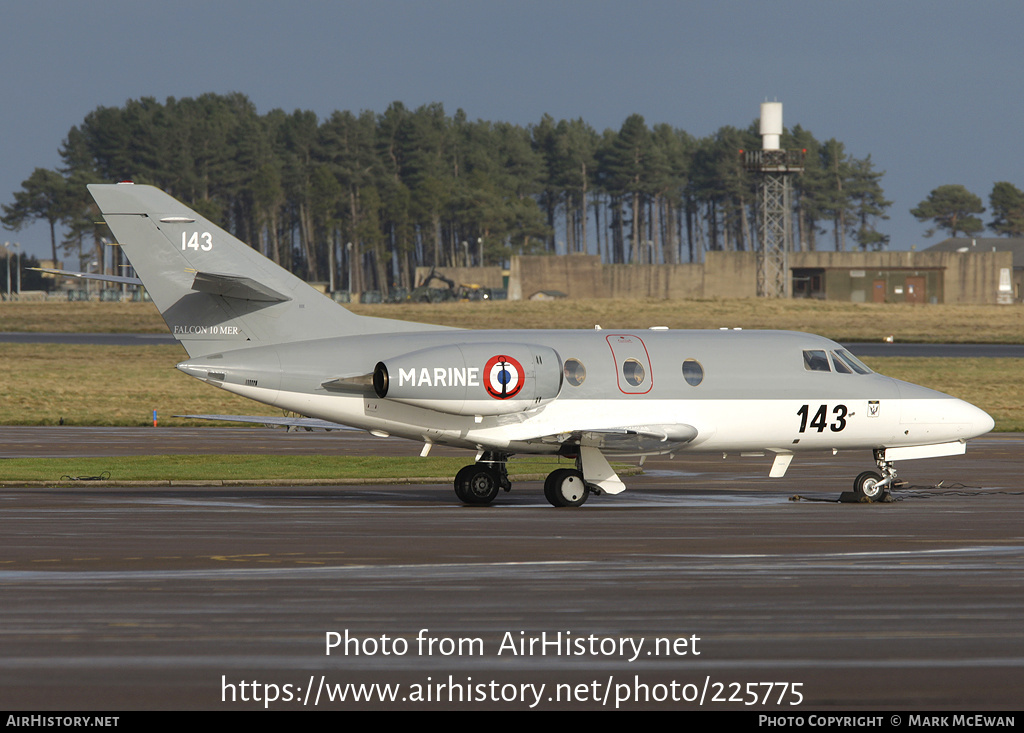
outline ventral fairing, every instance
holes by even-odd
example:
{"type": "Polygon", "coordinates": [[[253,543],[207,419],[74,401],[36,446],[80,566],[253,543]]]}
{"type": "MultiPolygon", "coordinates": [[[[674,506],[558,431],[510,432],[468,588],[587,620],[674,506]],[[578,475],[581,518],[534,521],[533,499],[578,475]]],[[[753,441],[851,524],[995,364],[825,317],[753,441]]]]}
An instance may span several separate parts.
{"type": "Polygon", "coordinates": [[[782,478],[795,455],[808,451],[864,450],[878,467],[858,475],[853,489],[862,497],[880,498],[896,478],[893,461],[964,453],[966,441],[993,429],[991,416],[962,400],[874,373],[839,344],[812,334],[779,331],[575,330],[466,330],[354,315],[162,191],[147,185],[116,184],[88,186],[104,217],[168,325],[190,356],[177,367],[192,377],[259,402],[307,416],[282,422],[351,428],[423,442],[425,454],[434,443],[475,450],[477,460],[459,471],[453,486],[462,503],[486,505],[511,486],[505,463],[514,454],[560,455],[575,460],[575,468],[556,469],[545,480],[544,495],[554,507],[581,506],[591,494],[618,494],[626,488],[606,458],[698,452],[774,454],[770,475],[782,478]]]}

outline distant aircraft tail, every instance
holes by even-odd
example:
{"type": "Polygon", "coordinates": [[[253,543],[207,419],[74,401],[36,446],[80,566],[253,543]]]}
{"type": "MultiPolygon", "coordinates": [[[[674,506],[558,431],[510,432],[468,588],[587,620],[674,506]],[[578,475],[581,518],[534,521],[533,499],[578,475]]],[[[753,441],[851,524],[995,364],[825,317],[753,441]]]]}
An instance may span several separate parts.
{"type": "Polygon", "coordinates": [[[191,357],[248,347],[339,336],[438,329],[430,326],[393,320],[356,316],[161,190],[148,185],[120,184],[93,184],[88,187],[113,234],[139,276],[174,336],[180,341],[191,357]]]}

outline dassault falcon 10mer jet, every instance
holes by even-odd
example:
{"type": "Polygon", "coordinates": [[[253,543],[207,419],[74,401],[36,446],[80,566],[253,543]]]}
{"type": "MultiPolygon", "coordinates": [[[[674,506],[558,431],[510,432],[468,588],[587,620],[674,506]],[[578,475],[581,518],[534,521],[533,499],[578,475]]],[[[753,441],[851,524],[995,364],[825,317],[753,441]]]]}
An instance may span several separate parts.
{"type": "Polygon", "coordinates": [[[897,476],[893,461],[964,453],[966,440],[989,432],[995,423],[986,412],[951,396],[875,374],[839,344],[812,334],[779,331],[573,330],[466,330],[354,315],[156,187],[126,183],[89,185],[89,190],[139,278],[95,277],[143,283],[170,329],[190,356],[177,369],[222,389],[308,417],[299,424],[349,427],[423,442],[461,447],[476,451],[478,460],[459,471],[454,483],[457,496],[465,504],[490,504],[509,483],[505,461],[514,454],[548,454],[574,458],[576,467],[555,469],[545,480],[544,495],[553,506],[580,506],[592,494],[617,494],[625,489],[606,457],[698,452],[775,454],[769,476],[783,477],[794,455],[806,451],[871,450],[876,468],[857,475],[853,491],[865,498],[883,497],[897,476]]]}

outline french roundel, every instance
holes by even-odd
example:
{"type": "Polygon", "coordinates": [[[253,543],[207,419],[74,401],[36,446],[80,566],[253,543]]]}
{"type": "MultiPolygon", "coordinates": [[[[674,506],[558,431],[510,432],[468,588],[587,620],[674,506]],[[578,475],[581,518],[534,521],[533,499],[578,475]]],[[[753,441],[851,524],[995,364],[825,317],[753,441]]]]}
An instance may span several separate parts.
{"type": "Polygon", "coordinates": [[[525,375],[522,365],[515,359],[506,355],[497,355],[487,361],[484,369],[485,381],[485,388],[490,395],[497,399],[508,399],[515,396],[521,389],[525,380],[525,375]]]}

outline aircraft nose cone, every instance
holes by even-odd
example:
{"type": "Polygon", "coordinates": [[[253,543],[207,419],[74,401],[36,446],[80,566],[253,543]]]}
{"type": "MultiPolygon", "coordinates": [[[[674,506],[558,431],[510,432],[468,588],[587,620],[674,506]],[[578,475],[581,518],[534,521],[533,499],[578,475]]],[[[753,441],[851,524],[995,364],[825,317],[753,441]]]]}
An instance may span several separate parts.
{"type": "Polygon", "coordinates": [[[994,419],[983,410],[967,402],[927,388],[903,382],[898,382],[901,399],[901,424],[929,433],[941,433],[952,439],[965,439],[977,437],[991,431],[994,427],[994,419]]]}
{"type": "Polygon", "coordinates": [[[940,408],[940,418],[942,423],[958,431],[958,437],[964,439],[974,438],[989,432],[994,428],[994,419],[984,411],[970,403],[955,398],[947,400],[940,408]]]}
{"type": "Polygon", "coordinates": [[[989,432],[994,428],[994,421],[992,417],[979,408],[967,402],[955,398],[945,401],[949,403],[942,406],[942,421],[951,426],[955,426],[960,430],[962,438],[974,438],[989,432]]]}
{"type": "Polygon", "coordinates": [[[970,408],[973,426],[971,429],[971,433],[970,437],[976,437],[991,432],[994,428],[994,420],[987,412],[968,403],[964,402],[962,404],[970,408]]]}

